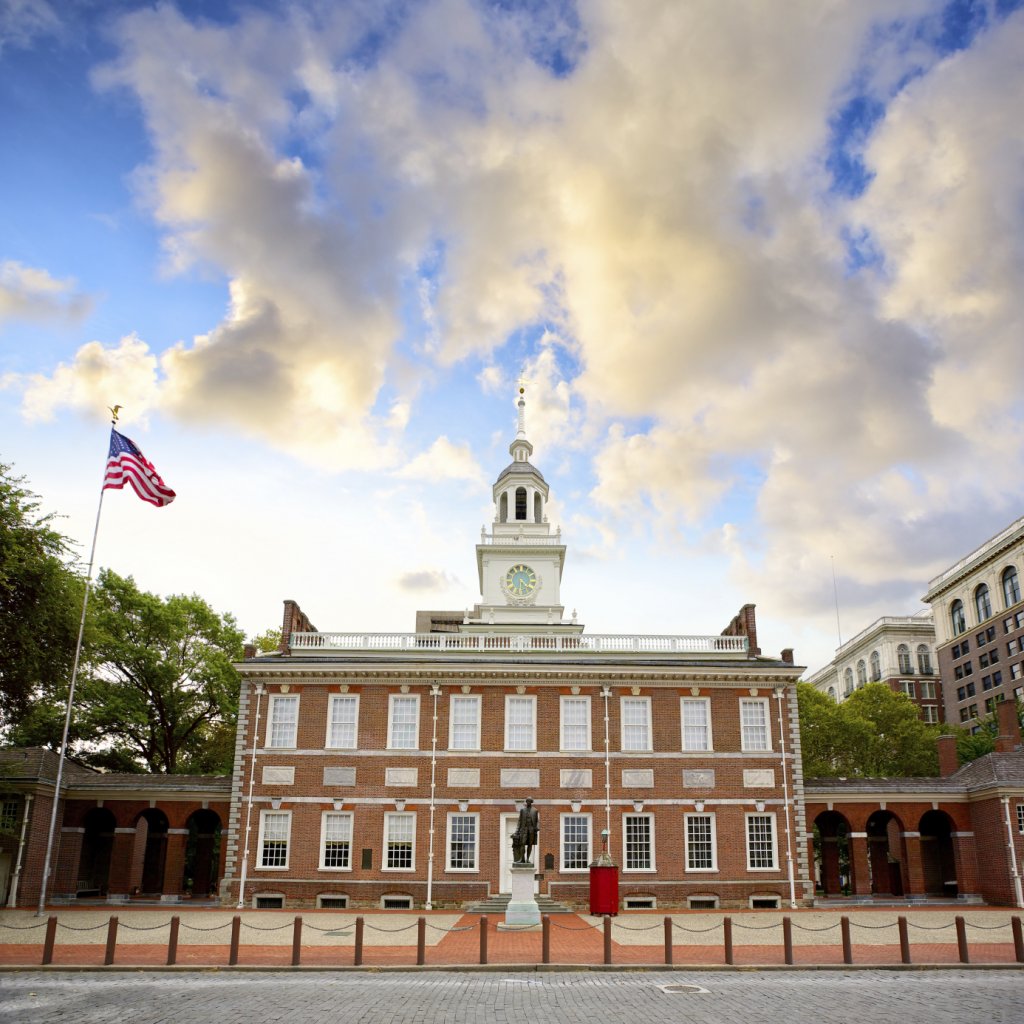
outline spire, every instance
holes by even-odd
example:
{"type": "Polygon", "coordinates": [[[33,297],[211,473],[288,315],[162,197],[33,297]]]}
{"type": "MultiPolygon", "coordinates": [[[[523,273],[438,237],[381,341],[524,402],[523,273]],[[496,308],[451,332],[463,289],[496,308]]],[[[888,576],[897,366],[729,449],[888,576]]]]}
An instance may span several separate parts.
{"type": "Polygon", "coordinates": [[[509,447],[509,451],[515,461],[527,461],[533,451],[533,447],[526,437],[525,396],[527,381],[521,376],[518,383],[518,417],[516,437],[509,447]]]}

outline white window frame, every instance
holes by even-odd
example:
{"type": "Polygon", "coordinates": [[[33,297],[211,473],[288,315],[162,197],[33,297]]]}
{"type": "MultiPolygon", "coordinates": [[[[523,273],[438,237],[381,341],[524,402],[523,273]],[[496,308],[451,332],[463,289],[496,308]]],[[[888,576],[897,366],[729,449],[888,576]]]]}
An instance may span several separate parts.
{"type": "MultiPolygon", "coordinates": [[[[289,867],[291,849],[292,845],[290,841],[292,820],[292,812],[279,810],[260,810],[260,816],[257,849],[256,869],[262,871],[286,871],[289,867]],[[271,816],[283,818],[287,820],[286,836],[284,840],[285,848],[284,864],[278,865],[263,865],[266,824],[271,816]]],[[[282,840],[270,840],[277,842],[282,840]]]]}
{"type": "Polygon", "coordinates": [[[928,724],[938,724],[939,720],[938,705],[922,705],[922,716],[924,721],[928,724]]]}
{"type": "Polygon", "coordinates": [[[745,752],[751,752],[772,751],[771,712],[768,698],[745,697],[740,699],[739,705],[741,737],[741,750],[745,752]],[[749,746],[748,741],[747,729],[743,720],[743,710],[745,705],[756,705],[761,705],[764,712],[765,746],[749,746]]]}
{"type": "Polygon", "coordinates": [[[416,849],[417,827],[416,812],[407,811],[399,812],[385,812],[383,824],[382,861],[381,870],[385,872],[400,873],[408,873],[416,871],[416,849]],[[388,866],[390,834],[390,824],[395,819],[411,819],[411,862],[408,867],[400,866],[388,866]]]}
{"type": "Polygon", "coordinates": [[[589,866],[593,858],[593,817],[591,813],[565,813],[559,815],[559,858],[560,872],[568,874],[583,874],[589,872],[589,866]],[[584,819],[587,824],[587,848],[586,865],[582,867],[566,867],[566,858],[565,825],[567,819],[584,819]]]}
{"type": "Polygon", "coordinates": [[[648,874],[657,873],[655,854],[656,849],[655,836],[655,819],[654,814],[647,812],[624,812],[622,816],[622,869],[624,873],[637,874],[648,874]],[[628,867],[628,852],[627,821],[632,818],[641,818],[647,820],[649,832],[648,839],[649,866],[641,868],[635,867],[628,867]]]}
{"type": "Polygon", "coordinates": [[[718,871],[717,847],[717,830],[716,815],[711,812],[694,812],[684,813],[683,831],[684,847],[684,870],[688,873],[712,873],[718,871]],[[695,818],[708,819],[710,827],[710,839],[711,867],[693,867],[690,862],[691,842],[689,828],[690,820],[695,818]]]}
{"type": "Polygon", "coordinates": [[[296,749],[299,717],[301,707],[300,694],[271,694],[268,699],[265,739],[265,747],[269,749],[296,749]],[[291,737],[291,743],[273,743],[273,732],[275,721],[275,708],[281,704],[294,702],[295,714],[291,737]]]}
{"type": "Polygon", "coordinates": [[[328,703],[327,728],[325,743],[325,749],[358,749],[359,715],[360,702],[358,694],[330,694],[328,703]],[[335,705],[342,702],[354,702],[353,741],[351,745],[332,743],[334,726],[334,711],[335,705]]]}
{"type": "Polygon", "coordinates": [[[335,811],[322,811],[320,841],[320,853],[319,866],[320,870],[335,872],[352,872],[354,829],[353,812],[335,811]],[[327,865],[326,858],[328,836],[327,832],[329,818],[347,819],[348,825],[348,866],[327,865]]]}
{"type": "Polygon", "coordinates": [[[537,751],[537,699],[535,695],[505,694],[505,750],[512,752],[524,752],[537,751]],[[529,746],[512,746],[510,742],[510,728],[511,724],[510,709],[514,701],[528,701],[531,709],[530,729],[531,733],[529,746]]]}
{"type": "Polygon", "coordinates": [[[572,695],[561,695],[560,700],[560,739],[560,750],[564,752],[592,752],[592,712],[590,696],[572,695]],[[565,729],[566,725],[566,703],[581,703],[585,709],[585,723],[586,735],[585,744],[581,746],[567,746],[565,729]]]}
{"type": "Polygon", "coordinates": [[[1019,833],[1024,834],[1024,803],[1016,805],[1016,812],[1018,828],[1019,833]]]}
{"type": "Polygon", "coordinates": [[[480,871],[480,813],[455,811],[448,813],[446,831],[446,852],[445,857],[446,871],[461,874],[473,873],[477,875],[480,871]],[[452,864],[452,849],[453,825],[456,818],[472,819],[474,832],[473,841],[473,853],[474,867],[457,867],[452,864]]]}
{"type": "Polygon", "coordinates": [[[482,699],[480,695],[451,694],[449,700],[449,727],[448,750],[480,751],[481,729],[482,699]],[[463,745],[455,746],[456,710],[456,705],[468,705],[472,703],[476,707],[475,719],[475,735],[473,744],[468,746],[463,745]]]}
{"type": "Polygon", "coordinates": [[[934,681],[930,680],[919,680],[919,695],[921,699],[936,699],[936,690],[934,681]]]}
{"type": "Polygon", "coordinates": [[[779,872],[778,835],[776,816],[774,812],[749,812],[744,815],[744,831],[746,854],[746,865],[748,871],[757,872],[779,872]],[[751,858],[750,826],[752,819],[767,819],[771,825],[772,866],[752,867],[751,858]]]}
{"type": "Polygon", "coordinates": [[[389,694],[388,705],[388,719],[387,750],[419,750],[420,717],[421,707],[419,694],[389,694]],[[416,710],[413,741],[412,745],[395,746],[394,741],[394,713],[397,701],[413,701],[416,710]]]}
{"type": "Polygon", "coordinates": [[[651,697],[631,696],[620,696],[619,706],[620,728],[620,751],[638,753],[651,752],[653,749],[651,697]],[[627,726],[625,709],[628,704],[642,704],[646,709],[646,746],[626,746],[626,732],[627,726]]]}
{"type": "Polygon", "coordinates": [[[684,751],[714,751],[713,741],[710,699],[706,697],[680,697],[680,706],[681,748],[684,751]],[[704,746],[688,746],[686,736],[686,707],[688,705],[703,704],[705,709],[705,727],[706,737],[704,746]]]}

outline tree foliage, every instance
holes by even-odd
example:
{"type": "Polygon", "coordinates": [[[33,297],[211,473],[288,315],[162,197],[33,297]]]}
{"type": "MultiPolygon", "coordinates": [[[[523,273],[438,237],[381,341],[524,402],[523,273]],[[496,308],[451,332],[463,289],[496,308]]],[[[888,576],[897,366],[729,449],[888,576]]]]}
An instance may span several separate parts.
{"type": "Polygon", "coordinates": [[[147,771],[167,773],[229,771],[237,707],[237,676],[231,662],[241,658],[243,635],[230,614],[219,615],[199,596],[174,595],[165,599],[138,589],[133,579],[105,569],[99,577],[92,603],[93,632],[89,652],[89,669],[75,704],[80,736],[94,749],[90,762],[120,771],[147,771]]]}
{"type": "Polygon", "coordinates": [[[865,685],[839,705],[809,684],[798,684],[798,696],[804,771],[805,777],[863,777],[930,776],[938,773],[936,741],[940,728],[920,722],[916,705],[907,697],[877,683],[865,685]]]}
{"type": "Polygon", "coordinates": [[[83,582],[76,570],[70,543],[53,525],[54,515],[41,513],[40,498],[25,487],[24,478],[11,475],[10,466],[0,463],[0,720],[5,732],[32,712],[37,697],[65,686],[70,673],[78,631],[83,582]]]}
{"type": "Polygon", "coordinates": [[[274,653],[278,651],[282,640],[282,630],[279,628],[271,628],[256,636],[250,641],[260,653],[265,654],[274,653]]]}

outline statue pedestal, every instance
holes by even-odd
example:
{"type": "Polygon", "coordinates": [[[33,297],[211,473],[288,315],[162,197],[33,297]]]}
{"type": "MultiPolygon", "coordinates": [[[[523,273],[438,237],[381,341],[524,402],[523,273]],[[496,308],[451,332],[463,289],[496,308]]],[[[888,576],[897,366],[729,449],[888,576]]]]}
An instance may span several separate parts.
{"type": "Polygon", "coordinates": [[[499,930],[527,930],[533,927],[539,927],[541,923],[541,915],[534,894],[535,869],[533,865],[513,865],[510,869],[512,888],[511,898],[506,910],[504,923],[497,926],[499,930]]]}

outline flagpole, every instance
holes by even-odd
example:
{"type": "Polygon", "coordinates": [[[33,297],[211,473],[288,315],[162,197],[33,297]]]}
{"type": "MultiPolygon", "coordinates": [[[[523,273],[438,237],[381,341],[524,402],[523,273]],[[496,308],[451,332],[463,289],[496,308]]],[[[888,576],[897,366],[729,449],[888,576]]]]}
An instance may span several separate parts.
{"type": "MultiPolygon", "coordinates": [[[[87,607],[92,579],[92,574],[104,495],[106,487],[102,485],[98,506],[89,560],[78,635],[66,707],[55,785],[39,899],[36,916],[42,916],[44,910],[50,871],[60,794],[78,669],[83,641],[87,607]]],[[[112,427],[116,425],[118,405],[112,409],[112,427]]],[[[104,482],[106,475],[106,465],[108,460],[104,460],[104,482]]]]}

